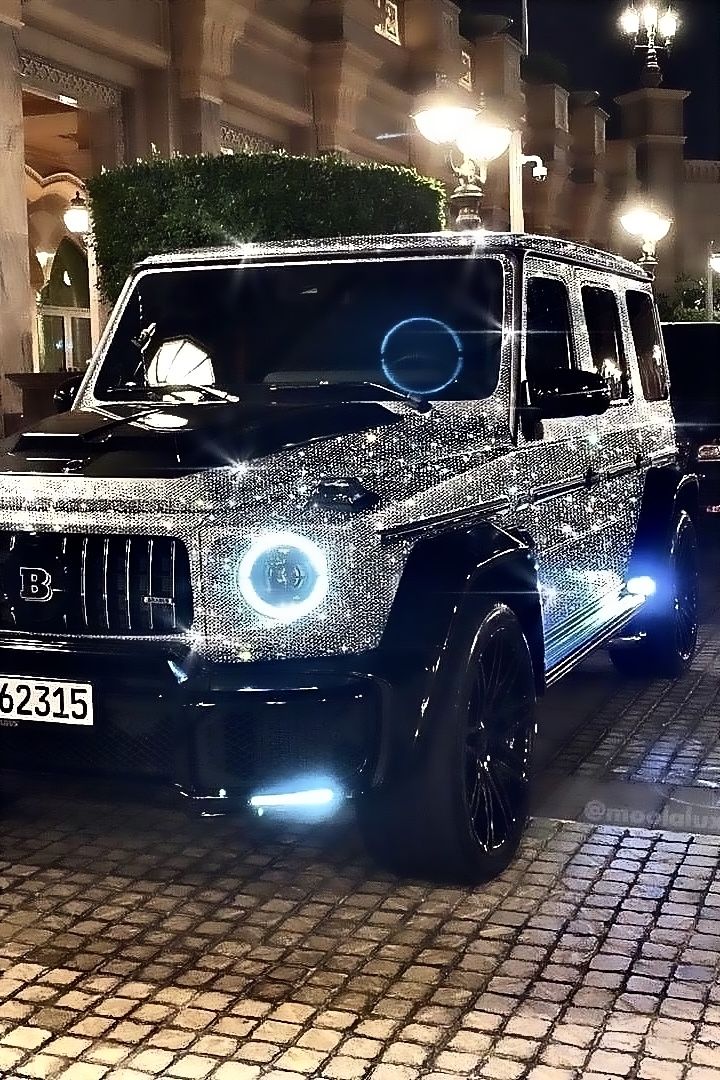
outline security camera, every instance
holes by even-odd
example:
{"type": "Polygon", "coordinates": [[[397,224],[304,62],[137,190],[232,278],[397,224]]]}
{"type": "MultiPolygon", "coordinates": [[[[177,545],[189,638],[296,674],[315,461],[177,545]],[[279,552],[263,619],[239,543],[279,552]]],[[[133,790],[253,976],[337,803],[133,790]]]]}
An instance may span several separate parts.
{"type": "Polygon", "coordinates": [[[532,178],[537,182],[544,182],[548,176],[548,170],[546,166],[540,163],[534,166],[532,170],[532,178]]]}

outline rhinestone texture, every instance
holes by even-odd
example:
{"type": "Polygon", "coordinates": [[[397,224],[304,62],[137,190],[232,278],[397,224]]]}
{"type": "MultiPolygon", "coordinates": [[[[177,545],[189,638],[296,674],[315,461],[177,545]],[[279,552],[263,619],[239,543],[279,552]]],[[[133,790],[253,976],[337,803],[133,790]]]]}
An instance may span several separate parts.
{"type": "MultiPolygon", "coordinates": [[[[485,233],[367,238],[234,248],[152,258],[137,272],[182,272],[183,267],[337,257],[489,257],[501,260],[505,277],[505,319],[499,380],[493,395],[481,401],[435,401],[426,413],[398,399],[381,403],[401,418],[397,424],[283,450],[262,459],[186,475],[106,480],[79,476],[4,474],[0,488],[0,530],[174,536],[185,542],[190,560],[195,618],[187,640],[202,657],[217,663],[360,653],[378,646],[409,554],[416,540],[402,532],[457,515],[486,516],[502,529],[521,529],[531,535],[537,555],[547,647],[560,653],[587,612],[621,592],[638,520],[645,473],[634,460],[658,461],[675,453],[674,426],[669,402],[647,402],[643,397],[624,296],[627,288],[650,292],[650,280],[642,270],[619,257],[550,238],[485,233]],[[577,364],[594,371],[579,289],[587,283],[615,291],[624,333],[632,394],[602,416],[546,421],[542,438],[527,439],[514,421],[516,390],[523,376],[525,347],[522,334],[523,280],[533,274],[560,277],[569,289],[577,364]],[[271,532],[295,532],[316,542],[326,554],[330,586],[322,605],[293,623],[283,623],[259,615],[243,601],[238,588],[238,565],[251,543],[271,532]],[[312,502],[319,481],[351,476],[380,497],[377,507],[350,515],[312,502]],[[604,478],[595,488],[584,480],[592,470],[604,478]]],[[[120,312],[132,287],[131,278],[110,321],[78,400],[78,407],[109,408],[94,397],[93,386],[120,312]]]]}

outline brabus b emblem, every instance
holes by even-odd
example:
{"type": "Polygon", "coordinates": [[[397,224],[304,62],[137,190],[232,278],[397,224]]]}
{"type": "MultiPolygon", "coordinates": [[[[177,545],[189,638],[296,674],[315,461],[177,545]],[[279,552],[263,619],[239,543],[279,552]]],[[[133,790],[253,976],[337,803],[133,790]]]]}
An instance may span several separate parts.
{"type": "Polygon", "coordinates": [[[20,598],[25,601],[40,602],[46,602],[51,600],[54,593],[51,574],[43,567],[20,567],[20,598]]]}

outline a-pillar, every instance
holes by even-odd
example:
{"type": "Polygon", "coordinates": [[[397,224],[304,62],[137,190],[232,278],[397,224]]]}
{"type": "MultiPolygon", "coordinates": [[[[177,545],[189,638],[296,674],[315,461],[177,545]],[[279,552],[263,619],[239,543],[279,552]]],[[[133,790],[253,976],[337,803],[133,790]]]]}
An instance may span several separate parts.
{"type": "Polygon", "coordinates": [[[0,268],[0,392],[2,396],[3,432],[6,415],[19,412],[20,406],[17,390],[7,381],[8,372],[30,371],[32,367],[32,322],[34,306],[30,282],[27,211],[25,194],[24,135],[20,74],[15,34],[21,25],[19,0],[0,0],[0,193],[0,249],[3,253],[0,268]]]}

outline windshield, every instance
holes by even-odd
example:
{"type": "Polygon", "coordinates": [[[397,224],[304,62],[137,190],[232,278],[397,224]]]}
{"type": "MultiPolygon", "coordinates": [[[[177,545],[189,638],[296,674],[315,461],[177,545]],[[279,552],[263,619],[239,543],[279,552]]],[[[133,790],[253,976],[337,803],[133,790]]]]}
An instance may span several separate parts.
{"type": "Polygon", "coordinates": [[[498,258],[460,259],[436,259],[307,263],[295,265],[223,267],[149,272],[141,276],[130,294],[112,338],[95,385],[96,398],[113,400],[214,401],[227,394],[227,401],[280,392],[287,387],[337,387],[339,392],[364,383],[376,384],[372,392],[443,398],[482,398],[492,394],[499,377],[503,306],[503,268],[498,258]]]}

